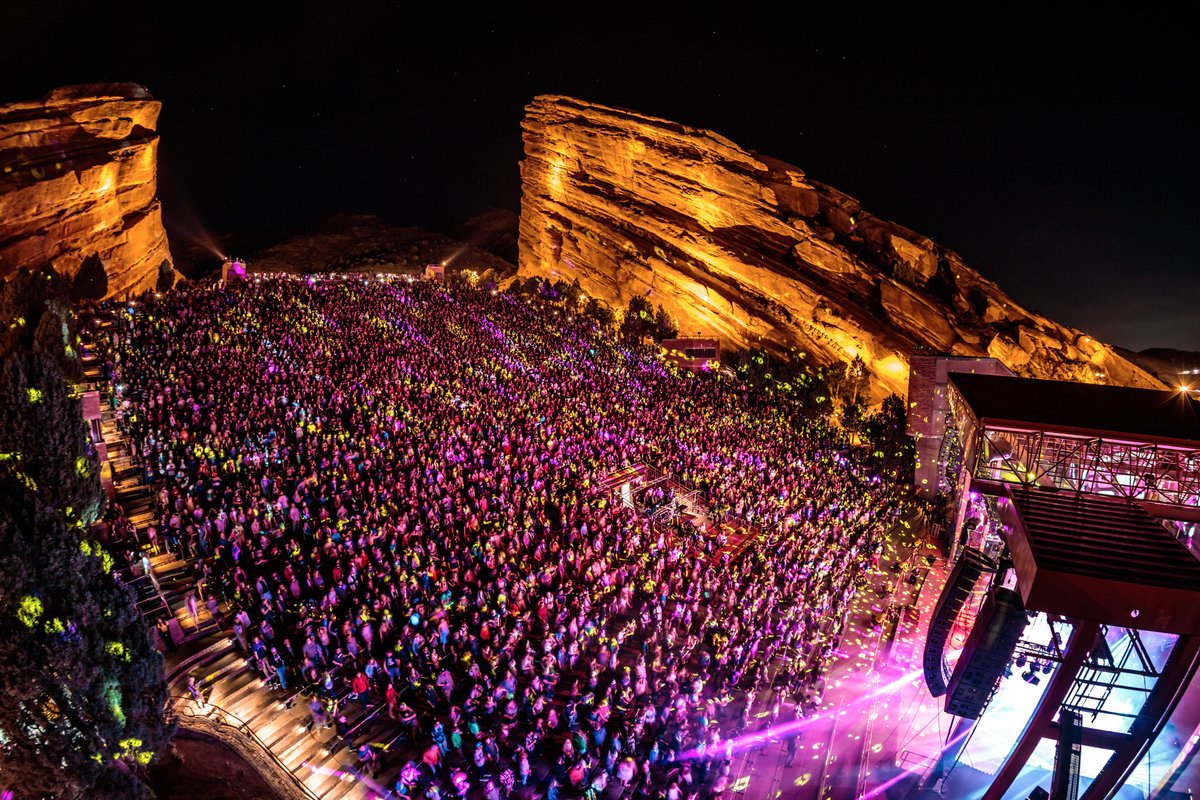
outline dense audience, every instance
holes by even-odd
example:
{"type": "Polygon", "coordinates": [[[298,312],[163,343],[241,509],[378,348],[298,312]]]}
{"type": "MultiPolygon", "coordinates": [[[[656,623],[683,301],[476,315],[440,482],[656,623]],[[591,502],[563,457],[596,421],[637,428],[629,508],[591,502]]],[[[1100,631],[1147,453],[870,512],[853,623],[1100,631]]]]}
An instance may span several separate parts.
{"type": "MultiPolygon", "coordinates": [[[[201,595],[227,601],[231,634],[266,677],[286,689],[308,691],[314,724],[334,726],[354,746],[339,697],[390,716],[403,736],[401,746],[385,754],[397,793],[410,796],[710,797],[728,790],[726,742],[748,728],[773,685],[772,722],[785,695],[799,704],[814,691],[834,651],[847,603],[903,505],[900,490],[859,467],[833,431],[792,403],[757,395],[726,375],[681,375],[646,348],[559,304],[476,288],[397,280],[271,277],[225,287],[188,287],[121,312],[109,356],[129,441],[160,494],[159,542],[196,559],[201,595]],[[605,475],[643,462],[698,491],[711,519],[737,516],[771,536],[735,558],[720,558],[722,541],[690,523],[649,518],[675,497],[665,486],[643,497],[640,512],[597,485],[605,475]]],[[[362,752],[363,769],[376,770],[380,754],[362,752]]]]}

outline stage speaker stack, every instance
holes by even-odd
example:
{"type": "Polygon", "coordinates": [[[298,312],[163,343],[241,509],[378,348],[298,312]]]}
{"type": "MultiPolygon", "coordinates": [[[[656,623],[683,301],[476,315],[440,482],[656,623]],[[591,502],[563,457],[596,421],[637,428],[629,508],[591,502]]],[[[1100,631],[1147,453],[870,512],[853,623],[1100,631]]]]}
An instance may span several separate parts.
{"type": "Polygon", "coordinates": [[[1080,782],[1083,724],[1079,712],[1063,709],[1059,716],[1059,734],[1056,752],[1050,800],[1077,800],[1080,782]]]}
{"type": "Polygon", "coordinates": [[[947,687],[944,666],[944,653],[956,619],[965,602],[971,594],[978,579],[985,572],[994,572],[998,565],[977,549],[967,548],[953,568],[934,610],[927,633],[923,655],[923,670],[927,686],[932,696],[937,697],[946,693],[947,687]]]}
{"type": "Polygon", "coordinates": [[[1002,677],[1027,624],[1028,620],[1020,595],[1010,589],[994,586],[982,606],[949,682],[945,709],[948,713],[977,720],[989,701],[994,689],[1002,677]]]}

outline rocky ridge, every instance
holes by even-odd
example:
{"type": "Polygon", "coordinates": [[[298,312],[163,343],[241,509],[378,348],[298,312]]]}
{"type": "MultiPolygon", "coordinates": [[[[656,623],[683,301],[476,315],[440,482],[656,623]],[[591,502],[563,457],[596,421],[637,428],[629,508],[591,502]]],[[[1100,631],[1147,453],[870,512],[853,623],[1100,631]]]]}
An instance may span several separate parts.
{"type": "Polygon", "coordinates": [[[50,263],[62,275],[73,276],[88,257],[97,255],[106,268],[108,297],[120,297],[154,288],[161,265],[172,261],[157,194],[157,122],[161,104],[137,84],[93,84],[57,88],[39,100],[0,105],[0,277],[5,279],[22,269],[39,269],[50,263]]]}
{"type": "Polygon", "coordinates": [[[740,147],[719,134],[638,113],[548,94],[529,103],[523,123],[522,200],[519,275],[579,280],[585,291],[621,309],[637,294],[675,315],[682,335],[716,335],[727,349],[760,346],[782,355],[801,356],[824,364],[861,355],[872,377],[872,400],[906,392],[909,357],[917,352],[996,357],[1020,376],[1160,388],[1160,381],[1103,343],[1024,308],[951,251],[917,233],[864,211],[858,200],[808,178],[800,169],[740,147]]]}
{"type": "Polygon", "coordinates": [[[319,221],[307,230],[249,254],[238,252],[239,256],[248,255],[248,268],[253,272],[288,272],[304,274],[313,273],[347,272],[420,273],[427,264],[444,263],[450,273],[469,271],[480,277],[490,275],[493,280],[503,280],[515,271],[513,266],[496,255],[451,237],[417,228],[391,225],[370,214],[339,214],[319,221]]]}

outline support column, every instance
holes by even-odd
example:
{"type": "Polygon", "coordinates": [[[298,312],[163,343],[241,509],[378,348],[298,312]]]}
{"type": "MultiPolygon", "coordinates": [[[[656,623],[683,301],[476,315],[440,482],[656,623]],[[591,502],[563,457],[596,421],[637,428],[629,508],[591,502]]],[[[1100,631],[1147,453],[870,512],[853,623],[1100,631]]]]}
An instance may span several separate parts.
{"type": "Polygon", "coordinates": [[[1125,782],[1162,731],[1200,664],[1200,636],[1180,636],[1152,690],[1131,726],[1129,741],[1116,750],[1082,796],[1081,800],[1100,800],[1111,797],[1125,782]]]}
{"type": "Polygon", "coordinates": [[[993,781],[981,800],[1001,800],[1017,777],[1039,742],[1050,730],[1051,723],[1057,716],[1060,708],[1093,646],[1100,631],[1099,623],[1082,620],[1077,620],[1062,662],[1055,671],[1040,701],[1023,732],[1004,763],[996,773],[993,781]]]}

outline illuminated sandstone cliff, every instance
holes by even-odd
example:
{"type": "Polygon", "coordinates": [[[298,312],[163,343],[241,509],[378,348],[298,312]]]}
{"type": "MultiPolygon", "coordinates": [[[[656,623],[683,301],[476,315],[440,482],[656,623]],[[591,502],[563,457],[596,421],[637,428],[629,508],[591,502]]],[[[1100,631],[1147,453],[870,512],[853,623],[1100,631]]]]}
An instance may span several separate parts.
{"type": "Polygon", "coordinates": [[[1026,310],[944,248],[925,237],[863,211],[855,199],[809,179],[799,169],[741,148],[718,134],[639,114],[559,96],[539,96],[527,107],[523,127],[524,149],[519,274],[579,280],[585,291],[621,309],[637,294],[674,314],[682,335],[717,335],[730,348],[760,345],[780,354],[801,353],[824,364],[861,354],[873,377],[873,399],[906,391],[909,356],[917,352],[996,357],[1022,376],[1161,388],[1159,381],[1092,338],[1026,310]]]}
{"type": "Polygon", "coordinates": [[[156,192],[157,136],[155,129],[161,105],[142,87],[131,84],[80,85],[57,89],[40,100],[0,106],[0,278],[7,278],[21,268],[39,268],[52,263],[60,274],[74,275],[87,257],[94,255],[102,260],[108,277],[108,295],[119,297],[154,287],[161,263],[171,259],[156,192]]]}

